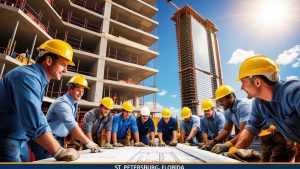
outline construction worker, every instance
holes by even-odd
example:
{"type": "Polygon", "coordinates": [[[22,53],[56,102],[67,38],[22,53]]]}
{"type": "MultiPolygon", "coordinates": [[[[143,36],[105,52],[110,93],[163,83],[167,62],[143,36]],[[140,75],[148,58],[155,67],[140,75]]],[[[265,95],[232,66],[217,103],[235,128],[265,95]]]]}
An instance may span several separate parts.
{"type": "Polygon", "coordinates": [[[97,143],[101,144],[101,138],[102,130],[105,129],[105,134],[106,138],[104,146],[104,148],[108,149],[112,149],[114,147],[110,144],[111,138],[112,121],[113,117],[110,112],[114,107],[114,103],[111,97],[104,97],[100,102],[99,108],[97,109],[93,109],[89,111],[84,115],[83,122],[83,131],[87,136],[90,140],[92,140],[97,143]]]}
{"type": "Polygon", "coordinates": [[[158,131],[157,129],[159,141],[158,147],[159,146],[163,147],[167,145],[173,146],[176,146],[178,142],[177,139],[178,122],[177,121],[175,118],[171,117],[172,115],[171,111],[169,109],[165,108],[162,111],[162,118],[159,120],[158,125],[158,131]]]}
{"type": "MultiPolygon", "coordinates": [[[[60,144],[62,146],[64,146],[64,140],[66,136],[70,133],[77,140],[81,142],[93,152],[99,152],[100,150],[97,144],[96,144],[87,137],[85,135],[82,131],[75,119],[77,115],[78,109],[78,102],[81,98],[84,93],[84,89],[89,89],[87,80],[82,76],[73,76],[67,84],[68,88],[68,92],[62,96],[57,98],[51,105],[48,110],[46,117],[54,136],[60,144]]],[[[48,152],[36,143],[34,141],[30,141],[30,149],[34,152],[36,160],[40,160],[42,159],[49,158],[52,156],[48,152]]]]}
{"type": "Polygon", "coordinates": [[[198,116],[194,115],[192,115],[192,113],[191,109],[187,107],[183,107],[181,111],[181,116],[182,120],[180,121],[181,143],[185,143],[188,145],[195,145],[202,140],[201,136],[200,127],[200,119],[198,116]]]}
{"type": "Polygon", "coordinates": [[[205,150],[210,150],[215,153],[219,153],[226,152],[235,144],[239,134],[235,133],[237,134],[229,141],[228,141],[224,144],[220,144],[216,145],[217,143],[221,143],[226,140],[231,133],[231,132],[233,128],[233,124],[239,131],[243,130],[250,116],[252,110],[251,109],[251,103],[246,102],[236,98],[233,88],[227,85],[222,85],[217,88],[217,89],[215,93],[216,98],[215,99],[223,108],[225,112],[224,111],[225,119],[225,124],[224,128],[218,136],[209,142],[200,149],[205,150]]]}
{"type": "Polygon", "coordinates": [[[133,116],[132,113],[133,109],[133,105],[130,102],[126,101],[121,105],[122,111],[122,113],[117,114],[113,117],[112,132],[112,137],[113,145],[114,147],[118,147],[129,146],[129,139],[127,138],[127,134],[129,127],[130,129],[130,130],[133,134],[135,141],[134,145],[132,146],[141,147],[145,146],[141,141],[140,143],[139,137],[138,126],[137,128],[136,120],[133,116]]]}
{"type": "Polygon", "coordinates": [[[260,131],[265,124],[273,124],[278,132],[279,132],[287,139],[294,142],[294,144],[286,144],[283,148],[291,150],[293,147],[296,152],[295,161],[300,162],[300,156],[299,152],[300,148],[299,144],[300,142],[300,130],[299,126],[300,118],[300,82],[297,80],[292,80],[286,82],[279,80],[279,68],[273,60],[266,56],[258,55],[260,56],[254,56],[247,59],[242,63],[240,67],[238,81],[242,82],[241,89],[246,92],[248,98],[255,98],[253,101],[253,110],[247,125],[240,135],[239,139],[235,145],[236,149],[247,147],[252,141],[255,136],[259,134],[260,131]]]}
{"type": "Polygon", "coordinates": [[[217,137],[223,129],[225,124],[225,119],[224,114],[215,108],[215,106],[214,102],[210,99],[206,99],[202,101],[201,108],[204,112],[205,117],[201,119],[201,124],[200,122],[202,137],[203,139],[206,144],[211,140],[217,137]],[[211,135],[209,138],[208,133],[212,134],[211,135]]]}
{"type": "Polygon", "coordinates": [[[156,146],[155,139],[155,133],[154,123],[152,119],[150,117],[150,109],[146,106],[141,109],[141,116],[136,118],[137,125],[139,133],[139,140],[146,145],[152,146],[156,146]],[[150,136],[149,138],[149,134],[150,132],[150,136]],[[150,140],[151,138],[151,142],[150,140]]]}
{"type": "Polygon", "coordinates": [[[0,161],[20,162],[21,160],[20,156],[23,152],[20,150],[27,146],[27,140],[33,140],[49,152],[57,160],[62,160],[69,161],[79,159],[79,153],[74,149],[64,149],[54,137],[49,126],[46,118],[41,109],[43,98],[45,94],[45,88],[51,79],[61,80],[63,74],[67,72],[67,66],[70,65],[74,66],[75,65],[72,61],[73,55],[73,50],[71,46],[63,40],[53,39],[45,42],[38,47],[39,55],[37,58],[37,64],[20,66],[8,72],[0,82],[0,161]]]}

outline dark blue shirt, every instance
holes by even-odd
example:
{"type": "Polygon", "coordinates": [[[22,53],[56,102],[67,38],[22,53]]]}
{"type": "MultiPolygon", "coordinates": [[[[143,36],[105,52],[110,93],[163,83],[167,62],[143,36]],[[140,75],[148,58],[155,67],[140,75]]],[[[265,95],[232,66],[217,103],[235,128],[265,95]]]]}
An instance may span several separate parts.
{"type": "Polygon", "coordinates": [[[45,92],[45,88],[48,83],[48,80],[45,72],[43,68],[40,64],[35,64],[33,65],[20,66],[8,72],[0,82],[0,137],[4,137],[19,140],[24,140],[33,139],[38,137],[42,135],[51,130],[48,124],[45,116],[41,110],[41,106],[45,92]]]}
{"type": "Polygon", "coordinates": [[[285,137],[298,143],[300,143],[300,81],[294,80],[289,81],[285,82],[280,81],[276,83],[273,90],[273,94],[271,102],[261,100],[257,98],[253,100],[253,111],[246,127],[250,132],[256,135],[258,134],[265,124],[265,123],[274,125],[280,133],[282,133],[285,137]]]}
{"type": "Polygon", "coordinates": [[[170,117],[170,119],[168,123],[169,124],[165,124],[162,117],[161,119],[160,119],[158,123],[158,133],[162,133],[163,137],[164,138],[170,140],[173,138],[173,131],[177,131],[178,129],[178,123],[176,119],[172,117],[170,117]]]}
{"type": "Polygon", "coordinates": [[[146,136],[149,132],[153,132],[155,131],[154,124],[153,120],[149,117],[147,121],[144,123],[142,123],[141,118],[141,116],[136,119],[136,120],[139,133],[139,137],[141,138],[146,137],[146,136]]]}

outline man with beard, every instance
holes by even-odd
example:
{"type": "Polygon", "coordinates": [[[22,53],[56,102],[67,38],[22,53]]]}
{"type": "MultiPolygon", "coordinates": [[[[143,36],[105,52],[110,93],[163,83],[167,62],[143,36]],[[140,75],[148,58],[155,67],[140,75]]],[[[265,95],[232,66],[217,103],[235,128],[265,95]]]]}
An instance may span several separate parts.
{"type": "Polygon", "coordinates": [[[242,131],[247,123],[248,120],[250,116],[252,109],[251,104],[245,101],[239,100],[241,99],[236,98],[233,88],[227,85],[222,85],[217,88],[217,89],[215,93],[216,98],[215,99],[223,108],[225,112],[224,114],[225,116],[225,124],[224,128],[218,136],[209,142],[200,149],[205,150],[210,150],[215,153],[220,153],[228,151],[230,147],[232,147],[236,142],[239,134],[235,133],[237,134],[229,141],[228,141],[224,144],[218,144],[216,143],[221,143],[226,140],[231,133],[233,126],[240,131],[242,131]]]}
{"type": "Polygon", "coordinates": [[[181,143],[184,143],[188,145],[195,145],[200,142],[202,141],[202,139],[200,131],[200,119],[198,116],[194,115],[192,115],[192,113],[191,109],[187,107],[183,107],[181,111],[181,116],[182,120],[180,122],[180,131],[181,143]]]}
{"type": "Polygon", "coordinates": [[[176,146],[178,142],[177,139],[178,122],[177,121],[173,116],[172,118],[172,113],[169,108],[164,108],[162,111],[162,118],[159,120],[158,125],[158,131],[157,129],[158,134],[159,142],[158,146],[163,147],[167,145],[174,146],[176,146]]]}
{"type": "Polygon", "coordinates": [[[113,117],[112,114],[109,112],[113,109],[114,105],[112,98],[108,97],[104,97],[101,101],[98,109],[93,109],[88,112],[84,115],[83,122],[83,130],[84,132],[90,140],[92,140],[97,143],[101,143],[101,134],[103,129],[105,129],[106,141],[104,147],[104,148],[108,149],[112,149],[114,147],[110,144],[111,138],[112,121],[113,117]]]}
{"type": "Polygon", "coordinates": [[[242,132],[236,144],[232,149],[234,154],[239,149],[247,147],[251,143],[254,138],[266,124],[273,124],[278,132],[280,132],[289,141],[285,142],[281,136],[280,139],[282,143],[281,150],[287,150],[286,155],[281,156],[284,158],[288,156],[290,157],[294,149],[296,152],[295,161],[300,162],[300,153],[299,155],[300,147],[299,145],[300,141],[300,129],[299,125],[300,119],[300,83],[298,80],[282,81],[279,78],[279,69],[275,62],[270,57],[259,55],[258,56],[254,56],[247,59],[242,63],[240,67],[238,81],[242,82],[241,89],[245,91],[249,98],[255,98],[253,101],[253,110],[248,123],[242,132]]]}
{"type": "Polygon", "coordinates": [[[126,101],[121,105],[122,111],[122,113],[117,114],[113,117],[112,136],[113,145],[114,147],[118,147],[129,146],[129,140],[127,137],[129,129],[130,127],[131,134],[132,132],[135,140],[135,142],[133,146],[140,147],[146,146],[139,140],[139,134],[137,125],[136,120],[132,114],[133,109],[133,105],[130,102],[126,101]]]}
{"type": "Polygon", "coordinates": [[[211,99],[206,99],[202,101],[202,103],[201,107],[204,112],[205,117],[201,119],[201,129],[203,140],[207,143],[211,140],[217,137],[223,129],[224,128],[225,120],[224,114],[217,109],[216,110],[215,105],[211,99]],[[210,136],[208,136],[208,133],[210,133],[210,136]]]}

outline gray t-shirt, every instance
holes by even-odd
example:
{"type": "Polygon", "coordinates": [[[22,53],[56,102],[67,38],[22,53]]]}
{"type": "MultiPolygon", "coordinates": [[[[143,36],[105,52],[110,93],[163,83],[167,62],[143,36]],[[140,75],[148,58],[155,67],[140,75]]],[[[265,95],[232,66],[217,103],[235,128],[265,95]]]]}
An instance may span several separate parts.
{"type": "Polygon", "coordinates": [[[91,133],[94,139],[95,136],[98,137],[98,133],[100,133],[104,129],[107,131],[111,131],[112,125],[112,118],[113,120],[111,113],[106,117],[105,117],[100,114],[100,110],[97,108],[98,109],[93,109],[88,112],[84,115],[83,122],[83,132],[86,133],[91,133]]]}

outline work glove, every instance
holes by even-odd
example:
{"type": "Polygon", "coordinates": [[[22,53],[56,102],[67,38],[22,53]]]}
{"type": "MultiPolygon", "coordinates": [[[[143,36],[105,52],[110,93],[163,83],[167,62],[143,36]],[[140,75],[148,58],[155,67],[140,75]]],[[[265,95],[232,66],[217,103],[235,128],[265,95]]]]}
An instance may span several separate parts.
{"type": "Polygon", "coordinates": [[[216,144],[211,150],[211,152],[218,154],[223,153],[221,152],[226,152],[230,149],[229,148],[233,146],[231,142],[229,141],[228,141],[224,144],[216,144]]]}
{"type": "Polygon", "coordinates": [[[157,145],[154,140],[152,140],[149,145],[150,146],[155,146],[153,147],[157,146],[157,145]]]}
{"type": "Polygon", "coordinates": [[[197,143],[199,149],[200,149],[205,145],[207,144],[203,143],[197,143]]]}
{"type": "Polygon", "coordinates": [[[137,147],[145,147],[145,144],[141,142],[137,142],[132,146],[137,147]]]}
{"type": "Polygon", "coordinates": [[[175,139],[171,141],[170,141],[169,145],[172,146],[177,146],[177,142],[178,143],[176,139],[175,139]]]}
{"type": "Polygon", "coordinates": [[[117,143],[112,145],[115,147],[124,147],[124,145],[120,143],[117,143]]]}
{"type": "Polygon", "coordinates": [[[102,152],[100,148],[97,144],[92,141],[88,141],[85,145],[87,148],[91,150],[91,154],[92,153],[102,152]]]}
{"type": "Polygon", "coordinates": [[[165,147],[166,146],[165,142],[161,141],[162,142],[159,142],[158,146],[161,147],[165,147]]]}
{"type": "Polygon", "coordinates": [[[251,149],[238,149],[234,147],[231,147],[228,152],[223,153],[222,155],[235,159],[240,161],[255,162],[259,162],[261,159],[261,153],[258,152],[258,151],[251,149]]]}
{"type": "Polygon", "coordinates": [[[186,139],[184,145],[190,146],[191,144],[190,145],[191,139],[186,139]]]}
{"type": "Polygon", "coordinates": [[[216,142],[213,140],[210,141],[206,144],[203,146],[202,146],[201,150],[205,150],[209,151],[213,148],[212,147],[216,145],[216,142]]]}
{"type": "Polygon", "coordinates": [[[57,161],[73,161],[78,159],[80,155],[79,155],[78,151],[73,148],[64,149],[63,147],[60,147],[55,154],[54,157],[57,161]]]}
{"type": "Polygon", "coordinates": [[[113,149],[114,147],[109,143],[111,142],[106,142],[104,146],[104,149],[113,149]]]}

